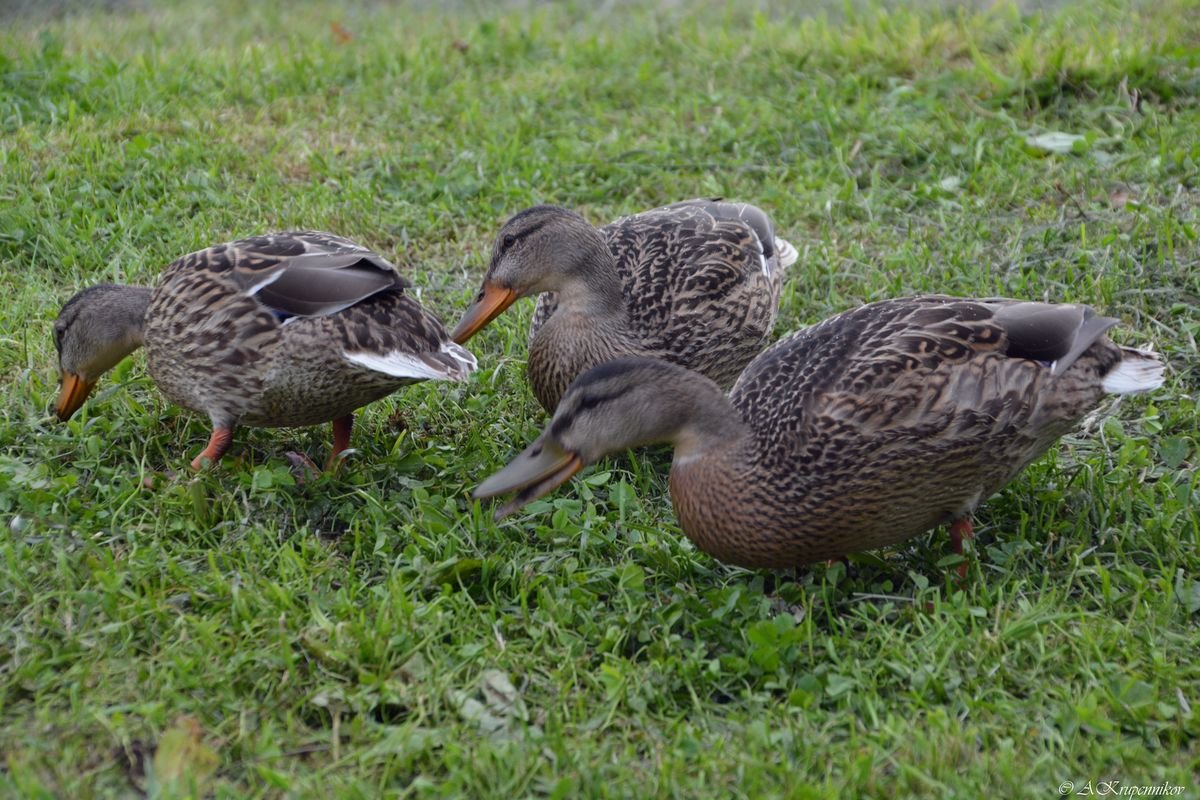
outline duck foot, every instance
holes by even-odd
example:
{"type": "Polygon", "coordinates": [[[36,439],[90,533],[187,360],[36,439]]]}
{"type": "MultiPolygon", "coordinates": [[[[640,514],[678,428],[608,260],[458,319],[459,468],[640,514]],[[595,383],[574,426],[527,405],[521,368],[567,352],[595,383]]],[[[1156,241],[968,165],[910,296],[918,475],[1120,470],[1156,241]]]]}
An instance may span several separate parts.
{"type": "Polygon", "coordinates": [[[349,448],[353,424],[353,414],[332,420],[333,442],[331,451],[326,464],[326,470],[333,472],[340,465],[342,460],[339,456],[349,448]]]}
{"type": "MultiPolygon", "coordinates": [[[[971,518],[967,516],[954,521],[949,529],[949,533],[953,552],[959,555],[964,555],[964,541],[974,541],[974,533],[971,518]]],[[[956,571],[960,580],[965,579],[967,575],[969,564],[965,560],[956,566],[956,571]]]]}
{"type": "Polygon", "coordinates": [[[208,445],[190,463],[191,468],[198,471],[203,467],[206,460],[211,464],[217,464],[232,442],[233,431],[231,427],[216,426],[213,430],[208,445]]]}

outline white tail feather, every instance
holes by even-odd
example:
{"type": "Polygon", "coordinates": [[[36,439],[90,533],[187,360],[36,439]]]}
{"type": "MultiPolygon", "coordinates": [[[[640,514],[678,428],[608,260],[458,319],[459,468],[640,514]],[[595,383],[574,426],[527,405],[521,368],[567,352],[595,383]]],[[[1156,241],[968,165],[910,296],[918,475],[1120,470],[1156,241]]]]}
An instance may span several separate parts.
{"type": "Polygon", "coordinates": [[[383,354],[377,353],[348,353],[344,356],[350,361],[371,370],[400,378],[411,378],[419,380],[462,380],[477,367],[476,358],[467,350],[454,342],[446,341],[439,350],[452,358],[456,365],[440,364],[435,361],[427,361],[415,354],[398,351],[383,354]]]}
{"type": "Polygon", "coordinates": [[[781,238],[775,237],[775,246],[778,253],[778,258],[780,267],[785,268],[796,262],[798,258],[798,252],[792,244],[781,238]]]}
{"type": "Polygon", "coordinates": [[[1157,353],[1129,348],[1122,348],[1123,357],[1120,363],[1101,379],[1103,391],[1117,395],[1151,391],[1163,385],[1165,365],[1157,353]]]}
{"type": "Polygon", "coordinates": [[[477,359],[472,353],[453,341],[447,340],[442,344],[441,351],[452,357],[461,367],[450,376],[457,380],[462,380],[477,368],[477,359]]]}

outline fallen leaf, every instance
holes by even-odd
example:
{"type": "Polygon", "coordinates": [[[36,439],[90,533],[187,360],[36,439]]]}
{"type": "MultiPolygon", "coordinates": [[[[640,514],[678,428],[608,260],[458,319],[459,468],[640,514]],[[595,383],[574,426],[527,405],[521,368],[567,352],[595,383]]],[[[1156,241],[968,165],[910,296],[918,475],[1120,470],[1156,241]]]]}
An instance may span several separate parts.
{"type": "Polygon", "coordinates": [[[528,716],[526,708],[520,695],[506,674],[498,669],[485,670],[480,679],[480,688],[489,709],[495,714],[509,718],[526,720],[528,716]]]}
{"type": "Polygon", "coordinates": [[[1176,596],[1189,615],[1197,613],[1200,609],[1200,581],[1189,580],[1180,572],[1176,578],[1175,592],[1176,596]]]}
{"type": "Polygon", "coordinates": [[[939,188],[946,192],[955,192],[960,189],[962,182],[961,176],[952,175],[942,179],[939,183],[939,188]]]}
{"type": "Polygon", "coordinates": [[[1056,131],[1025,138],[1025,145],[1036,152],[1056,154],[1068,154],[1076,151],[1076,144],[1085,141],[1085,136],[1056,131]]]}
{"type": "Polygon", "coordinates": [[[338,21],[330,21],[330,29],[338,43],[342,44],[346,44],[352,41],[354,37],[352,33],[338,21]]]}
{"type": "Polygon", "coordinates": [[[509,721],[505,718],[492,714],[483,703],[461,690],[453,690],[450,695],[451,702],[455,705],[460,717],[465,721],[474,724],[483,733],[490,736],[504,733],[508,726],[509,721]]]}
{"type": "Polygon", "coordinates": [[[480,677],[478,688],[482,701],[463,690],[452,690],[448,697],[462,719],[477,726],[482,734],[499,738],[522,735],[522,729],[513,727],[514,721],[528,722],[528,712],[521,695],[503,671],[492,669],[485,671],[480,677]]]}
{"type": "Polygon", "coordinates": [[[203,740],[204,732],[199,722],[193,717],[185,715],[177,718],[173,726],[162,735],[153,759],[153,790],[150,795],[175,794],[184,791],[191,796],[203,796],[205,785],[216,771],[219,764],[219,757],[203,740]]]}

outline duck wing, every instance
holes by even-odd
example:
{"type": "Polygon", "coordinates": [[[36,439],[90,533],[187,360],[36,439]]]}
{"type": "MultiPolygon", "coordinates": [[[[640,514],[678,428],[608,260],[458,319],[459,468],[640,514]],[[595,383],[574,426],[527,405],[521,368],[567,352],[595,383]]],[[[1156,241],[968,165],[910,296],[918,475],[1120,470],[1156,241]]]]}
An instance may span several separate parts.
{"type": "Polygon", "coordinates": [[[346,239],[322,232],[310,231],[290,231],[246,238],[206,250],[209,271],[224,273],[244,295],[253,297],[282,320],[294,317],[323,316],[337,313],[381,292],[405,288],[412,285],[398,273],[393,265],[374,252],[346,239]]]}
{"type": "Polygon", "coordinates": [[[882,301],[845,312],[786,338],[767,350],[744,371],[731,396],[763,447],[784,461],[801,452],[814,459],[837,441],[873,439],[881,446],[898,441],[963,441],[992,436],[1010,437],[1016,447],[1035,451],[1064,432],[1097,403],[1105,388],[1104,377],[1122,361],[1123,351],[1103,336],[1116,320],[1099,316],[1087,306],[1025,302],[1005,299],[972,300],[933,296],[882,301]]]}

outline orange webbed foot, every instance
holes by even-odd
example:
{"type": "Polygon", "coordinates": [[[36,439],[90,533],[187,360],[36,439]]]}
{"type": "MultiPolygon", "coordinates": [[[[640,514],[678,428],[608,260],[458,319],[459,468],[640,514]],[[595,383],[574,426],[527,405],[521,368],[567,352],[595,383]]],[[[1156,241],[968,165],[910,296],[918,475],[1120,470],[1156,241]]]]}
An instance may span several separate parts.
{"type": "MultiPolygon", "coordinates": [[[[964,555],[964,542],[974,542],[974,532],[971,518],[967,516],[954,521],[950,527],[949,532],[953,551],[957,554],[964,555]]],[[[969,562],[965,560],[955,567],[960,581],[966,578],[969,566],[969,562]]]]}
{"type": "Polygon", "coordinates": [[[223,455],[228,449],[232,441],[233,429],[229,427],[219,427],[214,427],[207,446],[190,463],[191,468],[197,471],[203,468],[206,460],[212,464],[218,463],[223,455]]]}

